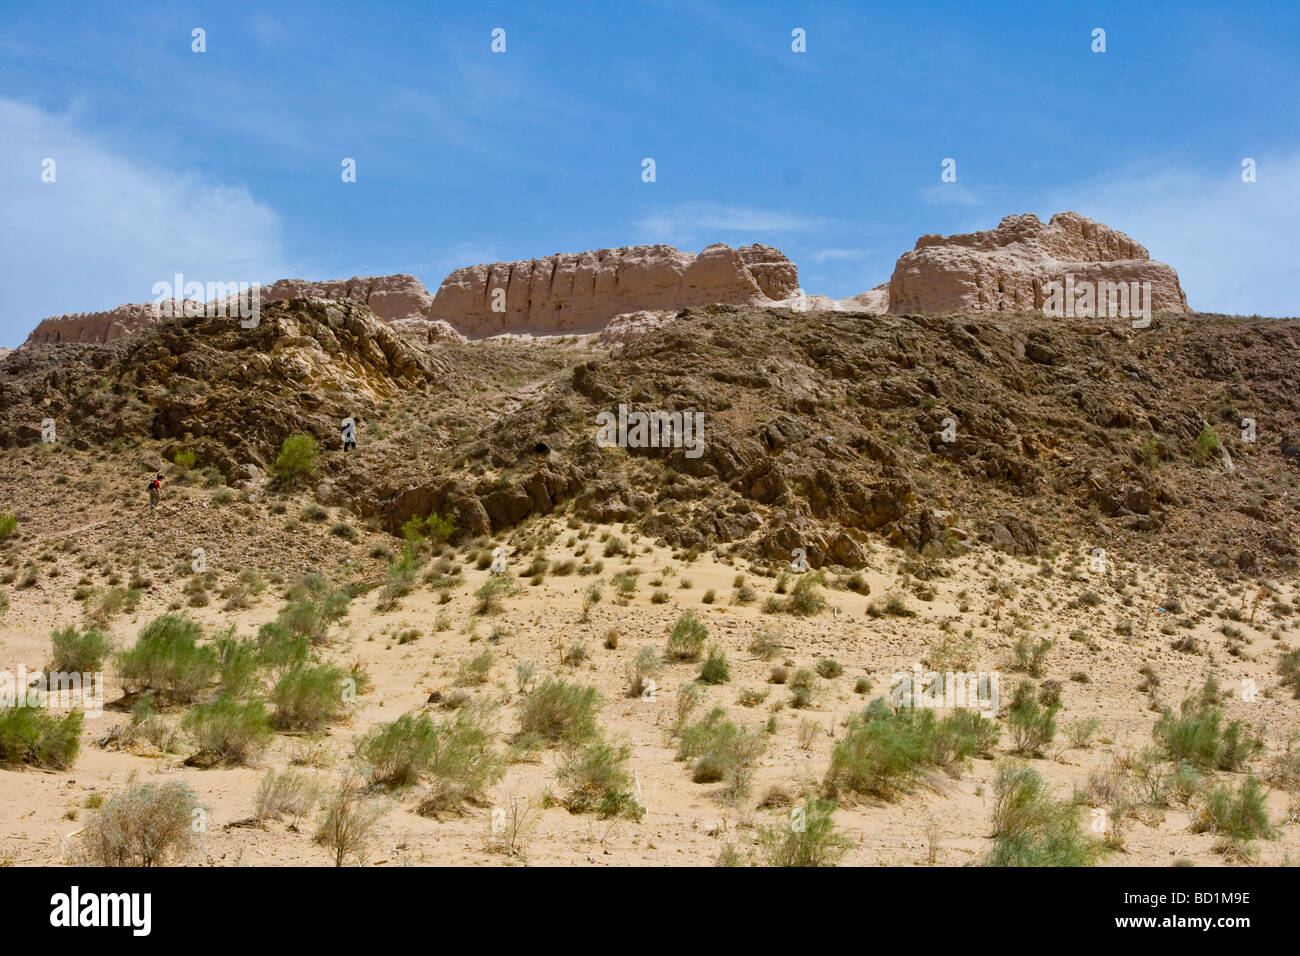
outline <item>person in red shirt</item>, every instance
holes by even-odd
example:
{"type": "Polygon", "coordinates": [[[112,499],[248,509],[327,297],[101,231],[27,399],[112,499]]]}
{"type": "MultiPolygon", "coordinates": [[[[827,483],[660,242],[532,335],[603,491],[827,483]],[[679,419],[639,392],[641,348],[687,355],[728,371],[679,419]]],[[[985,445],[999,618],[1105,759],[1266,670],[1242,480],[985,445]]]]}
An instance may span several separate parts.
{"type": "Polygon", "coordinates": [[[150,504],[151,512],[155,511],[161,495],[161,490],[162,474],[157,474],[154,480],[150,482],[149,487],[150,504]]]}

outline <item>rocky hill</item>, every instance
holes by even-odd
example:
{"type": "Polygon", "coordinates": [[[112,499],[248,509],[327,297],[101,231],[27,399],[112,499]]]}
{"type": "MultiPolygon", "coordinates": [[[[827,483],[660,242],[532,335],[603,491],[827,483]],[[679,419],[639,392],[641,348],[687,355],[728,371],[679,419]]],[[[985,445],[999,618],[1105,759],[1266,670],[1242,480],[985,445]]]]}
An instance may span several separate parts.
{"type": "Polygon", "coordinates": [[[159,441],[165,458],[184,446],[233,482],[257,482],[287,434],[310,431],[329,451],[321,466],[316,497],[397,530],[412,514],[451,513],[462,537],[495,533],[571,503],[589,521],[632,521],[644,532],[677,547],[722,548],[777,559],[803,546],[811,563],[859,566],[870,536],[915,550],[981,543],[1024,555],[1084,545],[1247,574],[1294,567],[1300,503],[1300,323],[1201,316],[1156,321],[1140,333],[1104,319],[1069,323],[1028,315],[892,316],[719,306],[688,310],[611,350],[595,345],[522,345],[505,340],[420,346],[396,334],[361,305],[296,298],[267,308],[257,330],[206,317],[169,320],[117,344],[26,348],[0,366],[0,447],[38,444],[42,419],[56,418],[60,442],[91,451],[127,438],[159,441]],[[597,415],[633,411],[701,414],[699,456],[678,447],[600,447],[597,415]],[[351,414],[361,420],[359,452],[339,454],[338,421],[351,414]]]}

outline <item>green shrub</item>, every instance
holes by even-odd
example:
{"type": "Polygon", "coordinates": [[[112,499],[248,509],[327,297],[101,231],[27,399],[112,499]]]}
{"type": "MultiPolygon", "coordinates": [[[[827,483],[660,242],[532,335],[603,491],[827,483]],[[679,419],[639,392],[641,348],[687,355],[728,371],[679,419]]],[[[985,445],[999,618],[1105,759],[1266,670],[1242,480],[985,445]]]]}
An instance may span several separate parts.
{"type": "Polygon", "coordinates": [[[1055,642],[1048,638],[1042,638],[1035,643],[1028,634],[1022,634],[1013,647],[1015,659],[1013,669],[1027,673],[1032,677],[1041,677],[1044,663],[1047,654],[1052,648],[1055,642]]]}
{"type": "Polygon", "coordinates": [[[463,685],[479,685],[487,682],[493,661],[493,655],[488,650],[471,659],[462,662],[458,671],[457,683],[463,685]]]}
{"type": "Polygon", "coordinates": [[[600,696],[595,688],[571,684],[559,678],[547,678],[520,703],[520,719],[521,733],[526,737],[534,737],[550,744],[563,743],[574,746],[583,744],[596,736],[596,712],[600,703],[600,696]]]}
{"type": "Polygon", "coordinates": [[[219,680],[222,692],[229,697],[243,698],[257,690],[260,686],[258,646],[253,639],[235,637],[232,628],[230,633],[222,635],[215,640],[214,645],[218,660],[219,680]]]}
{"type": "Polygon", "coordinates": [[[1210,425],[1205,424],[1196,439],[1193,449],[1193,455],[1196,460],[1201,463],[1207,462],[1219,448],[1221,443],[1220,438],[1210,425]]]}
{"type": "Polygon", "coordinates": [[[10,537],[15,533],[18,521],[16,515],[11,512],[0,513],[0,541],[4,541],[10,537]]]}
{"type": "Polygon", "coordinates": [[[832,659],[821,659],[816,666],[816,670],[819,675],[825,679],[832,679],[841,675],[843,671],[842,665],[832,659]]]}
{"type": "Polygon", "coordinates": [[[1295,648],[1283,654],[1279,662],[1278,672],[1282,678],[1282,684],[1290,686],[1296,698],[1300,700],[1300,648],[1295,648]]]}
{"type": "Polygon", "coordinates": [[[270,702],[275,709],[272,720],[277,729],[309,732],[318,730],[339,717],[344,705],[344,684],[352,675],[343,668],[333,664],[323,663],[318,665],[299,664],[291,669],[278,680],[270,694],[270,702]]]}
{"type": "Polygon", "coordinates": [[[1217,680],[1210,676],[1198,694],[1183,700],[1178,716],[1166,707],[1153,728],[1153,734],[1169,760],[1187,761],[1199,769],[1237,770],[1264,749],[1263,743],[1248,724],[1235,720],[1223,727],[1223,711],[1217,704],[1219,692],[1217,680]]]}
{"type": "Polygon", "coordinates": [[[1264,794],[1260,781],[1252,774],[1247,776],[1235,792],[1228,783],[1220,785],[1206,795],[1204,804],[1193,818],[1193,832],[1212,832],[1234,843],[1244,843],[1259,838],[1272,838],[1275,834],[1268,817],[1264,794]]]}
{"type": "Polygon", "coordinates": [[[814,571],[800,576],[791,593],[786,609],[789,613],[799,616],[811,616],[824,609],[826,602],[820,586],[825,581],[821,571],[814,571]]]}
{"type": "Polygon", "coordinates": [[[1000,765],[994,786],[993,832],[995,844],[985,863],[991,866],[1091,866],[1101,854],[1101,843],[1081,832],[1079,817],[1081,807],[1076,804],[1057,801],[1051,797],[1041,776],[1035,769],[1008,761],[1000,765]]]}
{"type": "Polygon", "coordinates": [[[98,672],[110,650],[108,639],[97,630],[87,629],[82,634],[74,624],[52,632],[52,655],[49,671],[55,673],[79,673],[86,674],[98,672]]]}
{"type": "Polygon", "coordinates": [[[761,734],[739,726],[725,719],[725,711],[719,707],[710,712],[702,721],[683,727],[679,747],[679,757],[691,761],[692,781],[698,783],[724,781],[726,785],[724,796],[735,803],[749,793],[754,765],[765,749],[765,742],[761,734]]]}
{"type": "Polygon", "coordinates": [[[584,747],[571,749],[557,772],[557,777],[566,790],[563,804],[572,813],[596,812],[601,818],[622,817],[638,819],[646,812],[635,801],[631,793],[632,781],[625,767],[630,751],[629,746],[597,740],[584,747]]]}
{"type": "Polygon", "coordinates": [[[396,787],[414,784],[431,761],[436,748],[436,731],[429,715],[405,714],[390,723],[381,725],[373,729],[355,744],[356,757],[365,769],[366,779],[373,785],[396,787]]]}
{"type": "Polygon", "coordinates": [[[288,485],[293,485],[313,474],[319,453],[319,447],[314,437],[306,434],[296,433],[285,439],[280,452],[272,466],[272,471],[280,481],[288,485]]]}
{"type": "Polygon", "coordinates": [[[490,721],[490,711],[486,706],[472,705],[463,708],[454,716],[434,725],[431,752],[422,769],[429,779],[429,788],[417,805],[417,812],[427,816],[446,810],[458,810],[466,802],[481,803],[485,800],[487,789],[505,775],[505,759],[494,749],[490,721]]]}
{"type": "Polygon", "coordinates": [[[730,669],[724,652],[718,646],[711,646],[705,661],[701,668],[699,679],[705,683],[713,685],[728,682],[730,678],[730,669]]]}
{"type": "Polygon", "coordinates": [[[760,827],[758,835],[759,845],[767,865],[778,867],[816,867],[835,866],[851,846],[852,842],[837,832],[832,816],[836,804],[832,801],[809,799],[804,806],[795,808],[787,825],[782,827],[760,827]]]}
{"type": "Polygon", "coordinates": [[[199,835],[194,826],[196,811],[200,808],[196,796],[186,784],[176,781],[160,784],[137,784],[131,779],[127,790],[109,797],[95,817],[80,835],[73,861],[85,865],[109,867],[147,867],[184,862],[200,849],[199,835]]]}
{"type": "Polygon", "coordinates": [[[375,606],[377,611],[386,612],[396,607],[400,599],[410,593],[415,585],[415,579],[418,568],[414,554],[405,550],[403,556],[395,560],[390,564],[385,582],[379,593],[375,606]]]}
{"type": "Polygon", "coordinates": [[[195,466],[196,460],[196,456],[194,452],[189,450],[180,450],[175,453],[173,460],[176,466],[187,471],[195,466]]]}
{"type": "Polygon", "coordinates": [[[259,641],[263,644],[283,643],[294,638],[305,638],[312,646],[326,643],[330,626],[348,613],[350,598],[346,590],[332,587],[322,574],[310,574],[299,579],[290,588],[286,605],[279,611],[275,620],[262,626],[259,633],[259,641]]]}
{"type": "Polygon", "coordinates": [[[198,646],[197,642],[202,635],[201,624],[182,614],[166,614],[155,619],[142,629],[133,648],[118,655],[117,666],[122,684],[129,694],[147,689],[181,702],[188,702],[211,683],[218,670],[219,662],[214,648],[198,646]]]}
{"type": "Polygon", "coordinates": [[[255,700],[243,703],[224,697],[208,703],[200,705],[186,714],[181,727],[192,735],[196,750],[189,760],[194,763],[246,763],[266,748],[273,736],[263,701],[255,700]]]}
{"type": "Polygon", "coordinates": [[[476,614],[485,616],[500,613],[503,609],[502,598],[508,594],[510,587],[506,578],[493,575],[475,593],[475,597],[478,602],[475,609],[476,614]]]}
{"type": "Polygon", "coordinates": [[[454,516],[441,517],[434,511],[424,518],[414,515],[403,524],[401,529],[404,539],[409,542],[427,541],[436,547],[446,542],[454,534],[455,523],[454,516]]]}
{"type": "Polygon", "coordinates": [[[893,713],[885,698],[876,698],[863,713],[851,719],[846,737],[834,747],[824,786],[830,797],[842,792],[866,794],[889,800],[908,790],[927,766],[939,767],[953,773],[971,756],[987,751],[996,740],[997,728],[974,712],[960,711],[940,719],[928,708],[903,708],[893,713]]]}
{"type": "MultiPolygon", "coordinates": [[[[60,770],[71,767],[79,751],[84,712],[77,708],[61,718],[52,715],[42,707],[36,706],[29,700],[22,706],[0,706],[0,764],[26,764],[38,767],[60,770]]],[[[24,693],[27,688],[18,688],[18,693],[24,693]]]]}
{"type": "Polygon", "coordinates": [[[640,648],[634,662],[628,664],[626,670],[628,682],[627,696],[634,698],[643,697],[653,686],[653,678],[660,672],[662,665],[657,649],[652,646],[647,645],[640,648]]]}
{"type": "Polygon", "coordinates": [[[1058,699],[1045,706],[1036,697],[1034,686],[1028,681],[1023,681],[1016,687],[1011,705],[1008,711],[1007,721],[1012,733],[1016,753],[1039,755],[1054,738],[1057,727],[1056,716],[1061,706],[1058,699]]]}
{"type": "Polygon", "coordinates": [[[674,660],[696,661],[700,658],[707,635],[707,629],[693,611],[688,610],[680,616],[670,632],[665,655],[674,660]]]}

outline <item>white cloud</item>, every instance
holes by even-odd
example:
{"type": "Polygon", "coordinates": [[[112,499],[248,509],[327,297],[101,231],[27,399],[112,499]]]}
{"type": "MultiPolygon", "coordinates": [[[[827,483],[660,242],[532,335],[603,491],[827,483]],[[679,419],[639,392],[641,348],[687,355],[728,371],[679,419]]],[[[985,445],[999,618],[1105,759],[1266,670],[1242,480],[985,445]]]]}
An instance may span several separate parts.
{"type": "Polygon", "coordinates": [[[719,233],[740,233],[746,236],[746,241],[756,241],[766,234],[785,234],[825,228],[831,220],[820,217],[724,205],[706,201],[693,201],[679,204],[669,209],[651,213],[633,222],[633,227],[651,241],[681,243],[702,239],[707,242],[719,241],[719,233]]]}
{"type": "Polygon", "coordinates": [[[1051,211],[1072,210],[1120,230],[1147,247],[1153,258],[1175,267],[1191,307],[1199,311],[1276,316],[1300,316],[1300,263],[1295,254],[1297,239],[1295,210],[1300,207],[1300,154],[1276,157],[1257,153],[1257,182],[1242,183],[1240,167],[1231,165],[1212,172],[1185,169],[1137,170],[1061,191],[1050,197],[1051,211]]]}
{"type": "Polygon", "coordinates": [[[849,248],[828,248],[812,253],[811,258],[815,262],[836,261],[855,261],[867,259],[873,254],[872,250],[849,248]]]}
{"type": "Polygon", "coordinates": [[[935,205],[952,205],[973,206],[982,204],[982,200],[962,183],[943,183],[921,190],[920,194],[926,202],[935,205]]]}
{"type": "Polygon", "coordinates": [[[279,216],[272,208],[254,199],[245,187],[211,182],[194,173],[163,169],[107,150],[79,131],[72,120],[0,96],[0,170],[0,260],[5,263],[5,281],[0,284],[0,343],[18,345],[37,322],[48,315],[110,308],[121,303],[151,301],[153,284],[180,272],[195,281],[269,282],[294,273],[283,254],[279,216]],[[55,160],[56,182],[42,182],[42,160],[55,160]]]}

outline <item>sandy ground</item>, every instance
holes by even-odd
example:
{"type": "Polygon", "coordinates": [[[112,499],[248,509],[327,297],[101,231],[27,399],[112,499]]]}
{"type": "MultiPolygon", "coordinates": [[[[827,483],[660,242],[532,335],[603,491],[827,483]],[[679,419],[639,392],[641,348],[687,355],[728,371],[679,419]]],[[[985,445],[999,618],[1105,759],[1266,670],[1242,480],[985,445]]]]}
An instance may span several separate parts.
{"type": "MultiPolygon", "coordinates": [[[[1176,589],[1190,618],[1202,607],[1236,608],[1242,589],[1113,561],[1105,576],[1090,573],[1085,553],[1059,556],[1055,573],[1046,577],[1038,565],[979,550],[944,563],[946,574],[924,583],[935,592],[929,601],[906,591],[899,552],[879,547],[863,575],[871,594],[828,588],[828,610],[808,619],[762,611],[776,581],[743,563],[706,554],[688,562],[620,528],[591,527],[587,539],[565,545],[576,532],[552,518],[557,535],[544,554],[557,562],[582,551],[605,566],[597,576],[548,574],[539,586],[515,577],[519,590],[498,615],[475,619],[473,593],[490,574],[456,551],[466,579],[446,605],[422,585],[387,613],[375,612],[376,591],[358,598],[334,632],[329,658],[362,664],[373,684],[322,741],[316,774],[330,784],[344,767],[355,739],[377,724],[425,708],[431,691],[453,691],[460,663],[488,648],[495,655],[488,682],[467,691],[501,704],[496,730],[503,746],[517,726],[517,664],[535,661],[539,679],[552,672],[597,687],[605,698],[599,720],[607,735],[628,742],[644,819],[607,821],[541,805],[544,791],[558,792],[555,750],[511,766],[486,805],[432,819],[414,814],[415,792],[392,794],[368,856],[370,865],[710,865],[726,845],[754,852],[756,826],[783,826],[789,811],[755,809],[773,784],[796,790],[820,783],[846,720],[870,699],[853,692],[859,676],[871,678],[874,697],[887,692],[894,672],[909,672],[944,640],[971,630],[979,646],[978,669],[1001,673],[1004,700],[1019,676],[1010,672],[1013,619],[1033,634],[1056,638],[1043,675],[1065,685],[1061,726],[1095,716],[1101,726],[1089,748],[1072,748],[1062,732],[1035,765],[1063,798],[1117,752],[1150,746],[1153,721],[1138,669],[1148,662],[1160,676],[1160,701],[1174,706],[1212,671],[1232,694],[1227,715],[1265,726],[1270,754],[1251,765],[1260,773],[1300,724],[1300,705],[1275,675],[1278,654],[1298,645],[1294,619],[1276,619],[1262,602],[1239,653],[1229,653],[1218,615],[1199,617],[1192,633],[1206,648],[1201,654],[1176,651],[1160,629],[1170,615],[1149,606],[1176,589]],[[625,670],[643,644],[663,648],[669,628],[685,609],[695,609],[731,663],[731,682],[706,688],[706,701],[746,726],[759,727],[791,691],[767,682],[772,666],[812,667],[825,656],[841,663],[842,676],[821,680],[811,709],[780,708],[749,799],[737,808],[721,799],[721,784],[694,784],[667,731],[676,691],[697,676],[699,664],[669,663],[657,681],[655,700],[628,697],[625,670]],[[491,808],[520,799],[533,809],[520,856],[497,852],[490,831],[491,808]],[[866,608],[891,593],[903,594],[916,617],[871,617],[866,608]],[[764,627],[777,633],[785,653],[765,663],[747,649],[764,627]],[[627,567],[640,570],[638,587],[625,605],[617,603],[609,578],[627,567]],[[609,533],[633,542],[631,557],[602,558],[602,538],[609,533]],[[590,658],[576,667],[559,664],[557,647],[585,643],[590,658]],[[597,577],[604,582],[603,598],[583,621],[582,593],[597,577]],[[732,602],[737,573],[757,592],[757,600],[742,607],[732,602]],[[743,688],[769,691],[765,701],[749,709],[736,701],[743,688]],[[1102,596],[1100,605],[1067,607],[1067,602],[1088,589],[1102,596]],[[393,636],[412,627],[419,639],[399,645],[393,636]],[[1247,677],[1260,689],[1254,700],[1241,699],[1247,677]],[[616,650],[603,645],[611,626],[621,631],[616,650]],[[439,613],[449,616],[450,628],[435,630],[439,613]],[[800,724],[817,725],[801,745],[800,724]],[[667,603],[651,602],[656,590],[667,591],[667,603]]],[[[93,817],[87,798],[120,790],[133,772],[145,781],[183,779],[198,795],[207,815],[202,862],[217,865],[331,864],[330,852],[311,842],[312,822],[230,826],[251,816],[257,784],[269,768],[283,768],[308,745],[303,738],[280,734],[254,767],[196,769],[182,764],[187,752],[149,756],[104,749],[94,742],[129,715],[110,710],[86,722],[82,752],[71,770],[0,769],[0,854],[19,866],[64,863],[69,838],[93,817]]],[[[974,865],[988,852],[994,760],[974,759],[957,779],[939,773],[893,803],[865,800],[841,803],[834,820],[854,844],[842,862],[851,865],[926,865],[932,840],[938,865],[974,865]]],[[[80,620],[80,608],[64,595],[76,572],[26,588],[7,586],[10,607],[0,620],[0,651],[5,667],[39,669],[47,658],[51,628],[80,620]]],[[[1211,835],[1190,832],[1189,809],[1175,805],[1157,818],[1128,821],[1123,851],[1107,853],[1101,865],[1225,865],[1211,835]]],[[[1255,843],[1259,865],[1285,865],[1300,858],[1297,804],[1285,791],[1272,789],[1267,802],[1280,837],[1255,843]]],[[[129,646],[139,629],[181,595],[178,582],[155,584],[135,610],[109,625],[117,646],[129,646]]],[[[248,611],[222,612],[219,603],[188,610],[209,626],[236,624],[242,634],[273,618],[282,598],[274,586],[248,611]]],[[[1295,601],[1294,588],[1276,589],[1270,600],[1295,601]]],[[[994,757],[1006,756],[1010,739],[1005,729],[994,757]]],[[[107,700],[121,694],[110,667],[107,700]]],[[[531,559],[514,555],[515,574],[531,559]]],[[[29,539],[23,560],[41,548],[29,539]]],[[[62,537],[80,526],[69,516],[62,537]]]]}

